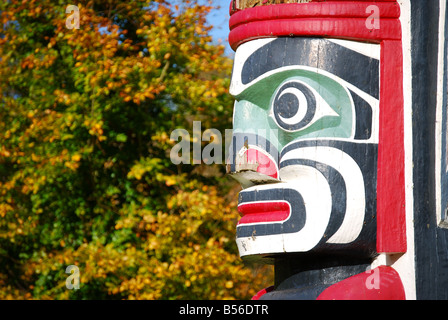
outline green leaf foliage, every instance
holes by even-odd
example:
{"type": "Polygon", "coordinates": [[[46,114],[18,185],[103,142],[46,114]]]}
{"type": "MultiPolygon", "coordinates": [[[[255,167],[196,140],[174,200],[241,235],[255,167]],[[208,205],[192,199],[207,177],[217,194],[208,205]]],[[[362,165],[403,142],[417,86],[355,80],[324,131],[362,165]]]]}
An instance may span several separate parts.
{"type": "Polygon", "coordinates": [[[202,121],[202,128],[231,129],[232,101],[228,91],[232,62],[224,54],[224,47],[213,45],[205,18],[211,7],[190,2],[102,0],[78,2],[80,29],[66,27],[66,20],[75,17],[65,11],[67,5],[64,1],[46,0],[13,0],[0,2],[0,299],[248,299],[270,281],[270,269],[246,267],[241,262],[234,242],[238,185],[225,176],[223,165],[173,165],[169,156],[174,143],[168,138],[175,128],[184,128],[192,132],[192,121],[202,121]],[[80,289],[67,290],[65,269],[75,264],[80,270],[80,289]]]}

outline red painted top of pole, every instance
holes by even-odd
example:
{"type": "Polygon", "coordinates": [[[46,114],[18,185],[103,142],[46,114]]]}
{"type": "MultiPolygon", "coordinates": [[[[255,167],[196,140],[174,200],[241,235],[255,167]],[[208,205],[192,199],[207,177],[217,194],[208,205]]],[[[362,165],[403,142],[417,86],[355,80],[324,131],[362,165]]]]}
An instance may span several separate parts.
{"type": "Polygon", "coordinates": [[[388,39],[401,39],[401,27],[398,19],[400,15],[400,8],[396,0],[378,1],[328,1],[323,2],[315,1],[308,3],[290,3],[259,6],[242,10],[236,8],[232,2],[230,8],[230,29],[229,40],[231,47],[235,50],[240,45],[245,42],[256,39],[275,36],[323,36],[346,39],[375,42],[388,39]],[[370,29],[366,27],[366,21],[372,14],[373,7],[369,6],[374,6],[379,9],[380,29],[370,29]]]}

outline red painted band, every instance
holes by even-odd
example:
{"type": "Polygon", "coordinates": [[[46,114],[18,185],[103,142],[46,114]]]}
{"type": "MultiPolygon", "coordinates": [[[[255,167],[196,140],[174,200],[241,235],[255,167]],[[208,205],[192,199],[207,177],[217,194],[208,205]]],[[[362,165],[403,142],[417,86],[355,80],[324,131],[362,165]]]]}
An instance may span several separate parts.
{"type": "MultiPolygon", "coordinates": [[[[310,6],[326,5],[330,5],[334,3],[339,3],[347,5],[349,5],[353,2],[355,1],[351,0],[314,0],[313,2],[307,3],[293,4],[296,5],[300,5],[301,7],[302,8],[310,6]]],[[[383,3],[396,3],[396,0],[378,0],[374,1],[370,0],[358,0],[355,2],[364,3],[368,2],[375,5],[377,5],[383,3]]],[[[231,0],[230,3],[229,14],[232,15],[238,12],[243,11],[241,8],[237,8],[236,4],[238,0],[231,0]]],[[[247,8],[243,10],[247,10],[249,8],[247,8]]],[[[269,5],[272,6],[276,6],[274,5],[269,5]]]]}
{"type": "Polygon", "coordinates": [[[386,266],[381,266],[377,268],[351,277],[335,284],[326,289],[319,295],[318,300],[405,300],[405,293],[402,281],[398,273],[393,268],[386,266]]]}
{"type": "Polygon", "coordinates": [[[366,19],[372,15],[371,11],[367,10],[370,5],[374,5],[378,7],[379,11],[379,16],[381,19],[396,18],[400,18],[400,9],[397,3],[393,2],[380,3],[370,2],[367,3],[335,1],[334,2],[316,3],[310,3],[306,5],[296,3],[279,5],[273,5],[265,7],[255,7],[237,12],[230,17],[229,25],[231,30],[240,25],[258,21],[267,21],[287,19],[316,18],[362,18],[366,19]]]}
{"type": "Polygon", "coordinates": [[[321,36],[352,40],[377,42],[378,43],[382,40],[397,40],[401,39],[401,26],[399,20],[395,19],[382,19],[380,22],[380,28],[369,30],[366,26],[366,19],[358,18],[343,19],[321,18],[307,18],[305,19],[289,19],[258,21],[241,25],[232,30],[229,35],[229,43],[234,50],[243,43],[251,40],[269,37],[290,36],[321,36]]]}
{"type": "Polygon", "coordinates": [[[270,286],[270,287],[260,290],[255,296],[253,296],[251,300],[258,300],[264,295],[274,290],[275,288],[274,286],[270,286]]]}
{"type": "Polygon", "coordinates": [[[237,207],[242,217],[239,221],[237,225],[253,223],[276,222],[280,222],[284,221],[288,219],[290,215],[290,207],[288,203],[283,201],[277,201],[273,202],[254,202],[241,204],[237,207]]]}

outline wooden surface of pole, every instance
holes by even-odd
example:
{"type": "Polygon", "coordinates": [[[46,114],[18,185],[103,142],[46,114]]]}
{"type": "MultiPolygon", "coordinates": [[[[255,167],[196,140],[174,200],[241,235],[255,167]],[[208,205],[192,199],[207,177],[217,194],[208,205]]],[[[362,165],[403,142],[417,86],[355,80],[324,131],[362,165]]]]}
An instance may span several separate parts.
{"type": "Polygon", "coordinates": [[[276,277],[273,287],[260,291],[256,299],[405,299],[448,298],[448,222],[447,38],[447,6],[445,0],[423,3],[417,0],[383,1],[234,1],[230,3],[230,45],[236,51],[230,93],[235,97],[233,137],[227,166],[229,174],[242,184],[238,208],[242,216],[237,226],[237,244],[242,259],[274,264],[276,277]]]}

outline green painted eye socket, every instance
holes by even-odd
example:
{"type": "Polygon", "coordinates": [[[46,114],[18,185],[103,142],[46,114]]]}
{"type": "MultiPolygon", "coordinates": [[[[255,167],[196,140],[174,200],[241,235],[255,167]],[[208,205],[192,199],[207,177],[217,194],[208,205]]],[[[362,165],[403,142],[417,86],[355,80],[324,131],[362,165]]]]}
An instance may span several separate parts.
{"type": "Polygon", "coordinates": [[[303,82],[298,80],[293,80],[282,84],[275,94],[275,98],[272,100],[271,115],[278,126],[286,131],[296,132],[307,128],[317,121],[328,116],[339,117],[339,114],[334,111],[315,89],[303,82]]]}
{"type": "Polygon", "coordinates": [[[293,69],[275,73],[255,82],[236,97],[234,129],[279,129],[279,137],[280,143],[287,143],[299,138],[352,138],[355,131],[355,114],[353,100],[349,91],[343,84],[323,72],[298,67],[293,69]]]}

